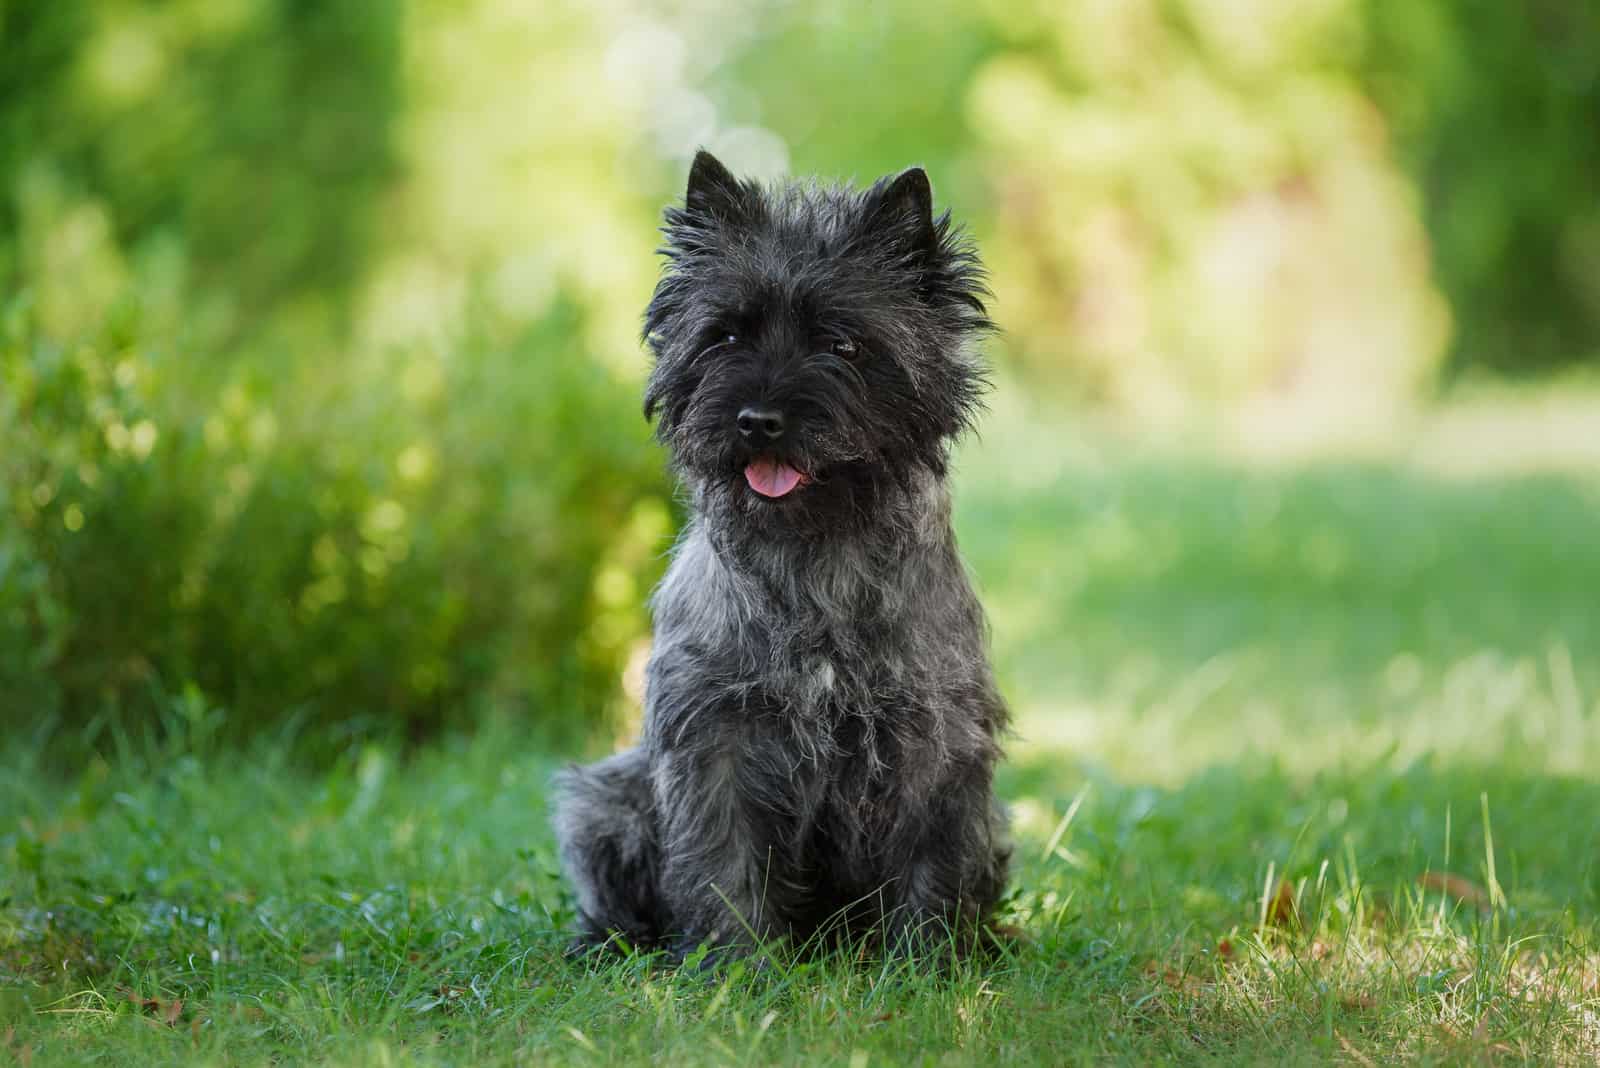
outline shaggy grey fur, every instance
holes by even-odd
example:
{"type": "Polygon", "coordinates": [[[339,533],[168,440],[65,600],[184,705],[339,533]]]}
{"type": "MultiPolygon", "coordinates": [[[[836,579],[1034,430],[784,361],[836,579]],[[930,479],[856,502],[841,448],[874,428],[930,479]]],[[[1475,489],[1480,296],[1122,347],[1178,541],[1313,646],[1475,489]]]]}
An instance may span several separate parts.
{"type": "Polygon", "coordinates": [[[892,950],[915,952],[952,931],[976,935],[1003,890],[1009,853],[1004,813],[991,788],[1007,716],[987,662],[985,620],[956,549],[945,477],[950,443],[971,421],[983,381],[970,341],[988,328],[977,256],[946,216],[933,218],[927,176],[917,168],[863,190],[800,184],[768,189],[737,180],[705,152],[693,165],[684,206],[667,211],[667,269],[646,314],[646,334],[656,358],[645,400],[687,491],[692,514],[656,596],[643,737],[636,748],[559,775],[555,821],[564,869],[578,896],[580,944],[600,945],[619,934],[632,944],[684,953],[701,943],[747,951],[758,939],[883,936],[892,950]],[[800,474],[798,489],[771,498],[748,472],[764,462],[800,474]],[[785,429],[770,439],[744,422],[753,404],[781,414],[785,429]]]}

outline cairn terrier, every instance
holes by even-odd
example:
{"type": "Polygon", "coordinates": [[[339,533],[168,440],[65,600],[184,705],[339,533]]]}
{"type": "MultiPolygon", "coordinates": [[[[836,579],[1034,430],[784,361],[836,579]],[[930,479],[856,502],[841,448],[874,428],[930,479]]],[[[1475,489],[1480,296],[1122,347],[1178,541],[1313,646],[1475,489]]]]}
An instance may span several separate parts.
{"type": "Polygon", "coordinates": [[[945,213],[935,218],[928,175],[916,167],[860,190],[804,182],[767,187],[737,178],[704,150],[694,158],[683,205],[665,211],[665,269],[645,314],[645,338],[655,357],[643,402],[683,484],[692,512],[653,602],[655,637],[647,674],[643,736],[637,747],[558,775],[554,821],[564,870],[577,892],[580,947],[614,941],[683,955],[700,945],[738,954],[769,940],[805,945],[860,939],[907,956],[975,945],[1005,884],[1010,846],[991,780],[1007,718],[986,653],[986,622],[955,545],[946,477],[952,443],[974,419],[986,379],[972,342],[991,329],[981,266],[972,245],[945,213]]]}

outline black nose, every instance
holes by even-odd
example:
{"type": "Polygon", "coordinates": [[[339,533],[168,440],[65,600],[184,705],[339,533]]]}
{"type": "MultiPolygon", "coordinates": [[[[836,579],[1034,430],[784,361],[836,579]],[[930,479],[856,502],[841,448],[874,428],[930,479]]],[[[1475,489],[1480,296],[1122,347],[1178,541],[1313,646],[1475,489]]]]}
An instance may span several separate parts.
{"type": "Polygon", "coordinates": [[[742,437],[752,444],[761,444],[777,440],[783,435],[785,427],[783,414],[776,409],[747,407],[740,411],[737,418],[737,426],[742,437]]]}

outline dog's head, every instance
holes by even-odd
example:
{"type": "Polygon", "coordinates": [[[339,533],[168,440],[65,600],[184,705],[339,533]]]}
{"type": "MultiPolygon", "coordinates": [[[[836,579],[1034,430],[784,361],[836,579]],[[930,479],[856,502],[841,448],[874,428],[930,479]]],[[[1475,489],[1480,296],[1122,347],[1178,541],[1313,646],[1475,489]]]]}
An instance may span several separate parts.
{"type": "Polygon", "coordinates": [[[988,328],[981,268],[971,245],[944,214],[934,218],[928,176],[918,167],[862,190],[799,183],[770,189],[737,178],[704,150],[693,161],[684,204],[666,211],[666,268],[646,312],[645,335],[656,357],[645,395],[645,409],[684,477],[700,491],[722,495],[739,513],[778,525],[860,513],[873,492],[922,470],[943,474],[950,442],[970,423],[984,387],[983,370],[967,342],[988,328]]]}

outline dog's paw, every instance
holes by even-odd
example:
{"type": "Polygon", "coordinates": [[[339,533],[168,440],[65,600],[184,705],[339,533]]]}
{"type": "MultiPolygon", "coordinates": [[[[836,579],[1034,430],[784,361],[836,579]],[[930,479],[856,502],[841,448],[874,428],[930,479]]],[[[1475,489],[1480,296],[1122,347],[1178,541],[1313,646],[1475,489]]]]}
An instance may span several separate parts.
{"type": "Polygon", "coordinates": [[[583,930],[567,943],[563,954],[569,961],[597,964],[612,962],[638,955],[650,955],[659,948],[647,939],[634,939],[621,932],[615,931],[600,932],[583,930]]]}

